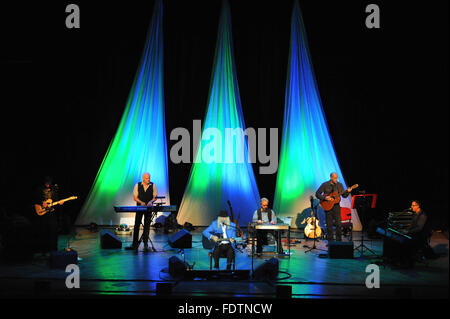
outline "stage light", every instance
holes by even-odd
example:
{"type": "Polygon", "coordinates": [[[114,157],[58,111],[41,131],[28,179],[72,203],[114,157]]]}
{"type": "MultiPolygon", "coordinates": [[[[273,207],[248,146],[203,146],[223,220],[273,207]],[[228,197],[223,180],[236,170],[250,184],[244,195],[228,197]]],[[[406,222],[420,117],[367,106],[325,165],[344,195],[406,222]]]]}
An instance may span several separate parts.
{"type": "Polygon", "coordinates": [[[121,223],[119,218],[134,217],[134,214],[116,214],[113,209],[113,205],[135,205],[132,195],[134,184],[142,180],[142,174],[148,171],[151,175],[151,179],[157,187],[158,195],[165,196],[166,205],[170,204],[168,176],[168,166],[166,136],[163,79],[163,36],[162,27],[163,9],[162,0],[157,0],[155,4],[151,24],[148,31],[146,43],[119,127],[107,151],[86,201],[76,221],[76,225],[84,225],[92,220],[101,225],[117,225],[121,223]]]}

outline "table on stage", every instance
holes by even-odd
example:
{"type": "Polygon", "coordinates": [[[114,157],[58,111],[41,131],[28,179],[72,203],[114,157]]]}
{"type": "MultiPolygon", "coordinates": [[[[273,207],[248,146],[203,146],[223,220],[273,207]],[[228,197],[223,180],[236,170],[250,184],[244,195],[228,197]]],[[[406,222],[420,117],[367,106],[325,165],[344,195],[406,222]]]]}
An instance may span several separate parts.
{"type": "MultiPolygon", "coordinates": [[[[248,227],[253,229],[256,230],[264,230],[271,231],[269,230],[282,231],[287,231],[288,255],[289,259],[290,257],[290,225],[282,223],[281,224],[277,224],[263,223],[265,224],[250,223],[248,227]]],[[[252,259],[253,261],[255,242],[255,236],[252,236],[251,240],[252,244],[252,252],[251,250],[252,259]]],[[[276,235],[279,236],[279,234],[276,235]]],[[[285,256],[285,254],[282,255],[285,256]]],[[[281,243],[281,238],[280,241],[281,243]]]]}

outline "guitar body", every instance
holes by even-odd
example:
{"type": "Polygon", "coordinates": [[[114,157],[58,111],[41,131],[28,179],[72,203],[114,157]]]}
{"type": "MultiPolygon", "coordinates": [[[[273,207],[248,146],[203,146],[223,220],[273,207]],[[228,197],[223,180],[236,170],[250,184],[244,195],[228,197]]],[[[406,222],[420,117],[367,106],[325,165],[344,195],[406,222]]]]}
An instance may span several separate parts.
{"type": "Polygon", "coordinates": [[[333,200],[329,201],[328,200],[324,200],[320,202],[321,207],[326,211],[328,211],[332,209],[334,205],[340,202],[341,201],[341,197],[339,193],[337,192],[335,192],[325,196],[329,196],[333,198],[333,200]]]}
{"type": "Polygon", "coordinates": [[[311,238],[318,238],[321,236],[322,232],[322,231],[319,225],[319,221],[317,218],[313,217],[310,217],[306,219],[307,225],[304,230],[305,234],[306,237],[311,238]]]}
{"type": "Polygon", "coordinates": [[[230,239],[224,239],[219,237],[219,238],[218,242],[213,241],[215,240],[209,239],[203,235],[202,236],[202,245],[204,249],[209,249],[209,250],[213,248],[222,241],[227,241],[230,239]]]}
{"type": "MultiPolygon", "coordinates": [[[[341,194],[337,192],[334,192],[332,193],[324,196],[329,196],[333,198],[333,200],[329,201],[325,200],[321,200],[320,203],[321,207],[325,210],[323,211],[328,211],[332,209],[334,205],[340,202],[341,200],[341,194]]],[[[360,186],[357,184],[355,184],[349,188],[348,191],[351,192],[351,191],[360,186]]]]}
{"type": "Polygon", "coordinates": [[[34,205],[36,213],[40,216],[44,215],[48,212],[52,210],[52,199],[49,199],[45,201],[44,200],[43,205],[36,204],[34,205]],[[46,207],[45,205],[46,203],[46,207]]]}
{"type": "Polygon", "coordinates": [[[202,236],[202,245],[204,249],[209,249],[207,250],[213,249],[211,248],[215,247],[215,243],[216,244],[213,240],[209,239],[203,235],[202,236]]]}

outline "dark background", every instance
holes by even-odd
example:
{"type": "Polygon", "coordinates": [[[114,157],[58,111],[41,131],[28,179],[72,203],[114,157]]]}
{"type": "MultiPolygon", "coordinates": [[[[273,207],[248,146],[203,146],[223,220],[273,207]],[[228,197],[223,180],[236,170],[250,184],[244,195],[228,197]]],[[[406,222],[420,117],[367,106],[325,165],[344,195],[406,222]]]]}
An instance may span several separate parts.
{"type": "MultiPolygon", "coordinates": [[[[424,208],[431,217],[435,229],[446,229],[448,225],[448,91],[449,83],[448,46],[448,1],[300,1],[317,81],[330,132],[342,171],[348,184],[359,183],[360,189],[379,194],[378,214],[408,208],[412,199],[422,200],[424,208]],[[381,11],[381,29],[367,29],[365,7],[371,3],[379,4],[381,11]]],[[[2,6],[0,15],[2,41],[1,75],[3,79],[1,117],[2,155],[0,160],[2,205],[28,214],[32,192],[45,174],[53,175],[65,195],[78,195],[80,199],[66,206],[74,220],[89,191],[108,147],[118,127],[145,42],[146,35],[152,14],[154,1],[139,2],[75,1],[81,8],[81,29],[65,29],[66,2],[41,3],[2,6]]],[[[281,132],[293,1],[231,1],[232,26],[237,74],[246,127],[279,127],[281,132]]],[[[192,128],[192,119],[204,119],[221,4],[218,0],[202,1],[170,1],[164,0],[164,81],[167,136],[174,127],[192,128]]],[[[170,195],[173,204],[180,204],[189,175],[190,165],[169,163],[170,195]]],[[[255,174],[260,194],[273,200],[276,176],[255,174]]],[[[168,150],[175,143],[168,140],[168,150]]]]}

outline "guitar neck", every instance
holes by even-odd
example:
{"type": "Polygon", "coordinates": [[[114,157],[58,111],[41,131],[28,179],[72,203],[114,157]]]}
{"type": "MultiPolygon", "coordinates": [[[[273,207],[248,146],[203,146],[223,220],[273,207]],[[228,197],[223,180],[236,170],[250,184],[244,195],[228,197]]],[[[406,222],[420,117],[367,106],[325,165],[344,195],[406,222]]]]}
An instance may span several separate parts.
{"type": "Polygon", "coordinates": [[[67,201],[77,199],[73,197],[68,197],[70,198],[63,199],[56,202],[54,202],[50,204],[49,203],[49,207],[51,207],[55,205],[61,204],[67,201]]]}

